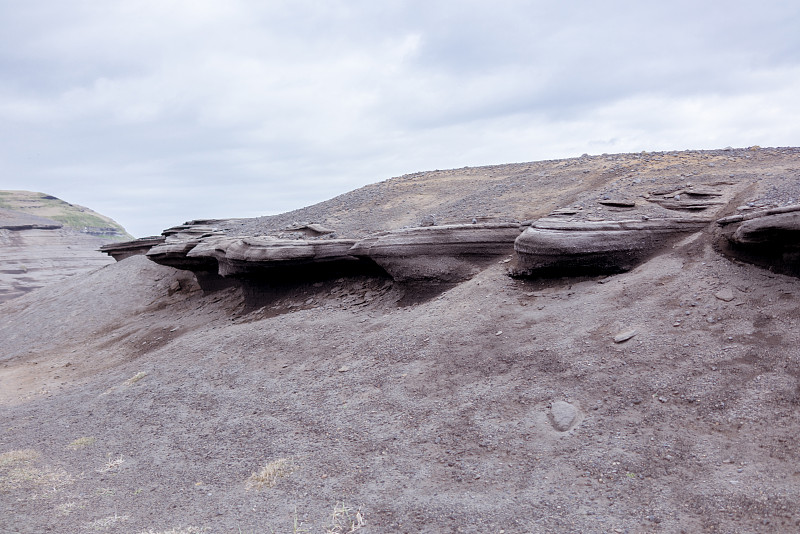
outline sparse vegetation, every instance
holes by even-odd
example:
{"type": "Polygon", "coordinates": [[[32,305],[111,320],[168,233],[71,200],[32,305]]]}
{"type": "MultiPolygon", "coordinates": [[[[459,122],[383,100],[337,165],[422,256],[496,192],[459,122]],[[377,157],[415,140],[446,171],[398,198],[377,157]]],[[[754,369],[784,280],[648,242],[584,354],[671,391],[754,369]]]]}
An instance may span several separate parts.
{"type": "Polygon", "coordinates": [[[147,372],[138,372],[133,376],[125,382],[125,385],[130,386],[134,384],[142,379],[147,376],[147,372]]]}
{"type": "Polygon", "coordinates": [[[60,515],[68,515],[74,511],[77,507],[76,502],[66,502],[56,506],[56,509],[60,515]]]}
{"type": "Polygon", "coordinates": [[[61,488],[73,482],[73,477],[63,469],[55,470],[48,468],[40,468],[34,465],[41,455],[36,451],[31,449],[23,449],[9,451],[0,455],[0,492],[23,488],[31,488],[39,486],[46,488],[49,492],[56,492],[61,488]]]}
{"type": "Polygon", "coordinates": [[[96,442],[96,438],[92,437],[80,437],[71,442],[68,446],[69,449],[74,450],[78,450],[88,446],[92,445],[96,442]]]}
{"type": "Polygon", "coordinates": [[[331,525],[325,529],[325,534],[350,534],[356,532],[366,525],[365,520],[360,508],[355,510],[341,503],[337,503],[334,507],[331,518],[331,525]]]}
{"type": "Polygon", "coordinates": [[[256,489],[261,489],[265,487],[274,487],[277,483],[279,479],[288,475],[295,470],[295,466],[293,460],[289,458],[280,458],[265,465],[259,471],[252,474],[247,481],[247,486],[256,489]]]}
{"type": "Polygon", "coordinates": [[[206,527],[198,527],[190,526],[188,527],[176,527],[166,530],[157,531],[150,529],[141,532],[138,534],[201,534],[209,531],[206,527]]]}
{"type": "Polygon", "coordinates": [[[104,518],[98,519],[88,524],[88,527],[94,530],[99,530],[106,529],[117,524],[117,523],[126,521],[130,519],[128,515],[123,515],[121,516],[115,513],[113,516],[109,516],[104,518]]]}
{"type": "Polygon", "coordinates": [[[0,454],[0,468],[3,468],[16,465],[22,463],[29,463],[38,459],[40,455],[37,451],[30,449],[23,449],[19,450],[13,450],[0,454]]]}
{"type": "Polygon", "coordinates": [[[116,458],[113,458],[109,455],[107,460],[105,464],[100,468],[96,470],[100,473],[103,473],[115,470],[121,465],[125,462],[124,457],[120,456],[116,458]]]}

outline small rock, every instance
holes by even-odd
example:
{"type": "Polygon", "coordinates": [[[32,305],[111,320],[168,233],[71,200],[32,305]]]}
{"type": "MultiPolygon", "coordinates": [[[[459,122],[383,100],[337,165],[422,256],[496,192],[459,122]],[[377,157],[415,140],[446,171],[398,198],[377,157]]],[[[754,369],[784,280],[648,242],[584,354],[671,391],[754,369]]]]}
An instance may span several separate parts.
{"type": "Polygon", "coordinates": [[[735,296],[730,288],[724,288],[713,295],[718,299],[727,302],[734,300],[735,296]]]}
{"type": "Polygon", "coordinates": [[[350,367],[343,365],[338,370],[338,372],[346,372],[350,370],[350,367]]]}
{"type": "Polygon", "coordinates": [[[622,332],[614,336],[614,343],[620,343],[625,342],[633,337],[637,334],[637,330],[633,329],[626,331],[622,332]]]}
{"type": "Polygon", "coordinates": [[[422,227],[427,227],[434,226],[436,225],[436,221],[434,215],[428,215],[424,217],[423,217],[420,223],[421,228],[422,227]]]}
{"type": "Polygon", "coordinates": [[[557,430],[563,432],[568,430],[574,423],[577,417],[577,409],[570,403],[563,401],[555,401],[551,407],[551,419],[553,427],[557,430]]]}

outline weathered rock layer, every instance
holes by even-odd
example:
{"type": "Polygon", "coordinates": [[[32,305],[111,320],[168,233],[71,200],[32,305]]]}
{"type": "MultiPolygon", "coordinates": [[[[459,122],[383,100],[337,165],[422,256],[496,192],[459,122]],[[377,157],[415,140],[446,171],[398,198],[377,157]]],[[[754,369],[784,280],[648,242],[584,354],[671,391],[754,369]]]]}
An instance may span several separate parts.
{"type": "Polygon", "coordinates": [[[481,224],[432,226],[403,229],[363,239],[354,245],[350,252],[354,256],[368,258],[376,262],[396,281],[425,280],[452,282],[466,279],[474,275],[487,263],[500,256],[513,254],[513,242],[520,234],[520,225],[511,223],[483,223],[481,224]]]}
{"type": "Polygon", "coordinates": [[[796,275],[800,275],[800,204],[736,215],[723,218],[717,221],[724,239],[721,243],[721,247],[726,253],[739,259],[767,267],[777,271],[796,275]]]}
{"type": "Polygon", "coordinates": [[[549,275],[615,273],[629,270],[658,251],[675,238],[685,233],[699,231],[709,224],[710,220],[703,218],[683,218],[648,220],[594,221],[565,221],[546,217],[536,222],[519,236],[515,242],[514,248],[517,255],[515,274],[541,276],[549,275]]]}

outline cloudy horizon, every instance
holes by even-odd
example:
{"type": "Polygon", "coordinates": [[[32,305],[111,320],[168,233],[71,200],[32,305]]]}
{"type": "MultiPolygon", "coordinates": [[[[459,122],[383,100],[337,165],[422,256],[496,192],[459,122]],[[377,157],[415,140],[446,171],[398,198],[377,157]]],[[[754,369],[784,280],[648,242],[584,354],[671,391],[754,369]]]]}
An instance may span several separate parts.
{"type": "Polygon", "coordinates": [[[0,153],[0,189],[38,190],[111,216],[138,238],[193,218],[248,217],[278,213],[318,202],[367,184],[418,171],[563,158],[588,154],[800,144],[800,5],[789,1],[743,2],[538,2],[368,1],[120,0],[115,2],[35,0],[24,4],[0,4],[0,118],[3,124],[0,153]]]}

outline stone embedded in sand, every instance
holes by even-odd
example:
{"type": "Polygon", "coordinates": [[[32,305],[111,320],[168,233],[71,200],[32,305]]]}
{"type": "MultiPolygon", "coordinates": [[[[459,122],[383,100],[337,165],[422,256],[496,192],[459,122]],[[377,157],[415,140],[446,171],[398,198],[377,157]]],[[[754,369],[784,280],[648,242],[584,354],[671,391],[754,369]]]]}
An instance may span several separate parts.
{"type": "Polygon", "coordinates": [[[520,225],[516,223],[479,223],[475,224],[417,227],[393,231],[366,238],[356,243],[350,252],[353,256],[369,258],[382,267],[395,281],[424,280],[446,282],[462,281],[471,277],[499,256],[508,255],[513,249],[513,244],[520,232],[520,225]]]}
{"type": "Polygon", "coordinates": [[[615,343],[622,343],[631,339],[637,334],[637,330],[633,329],[616,334],[613,339],[615,343]]]}
{"type": "Polygon", "coordinates": [[[605,221],[565,221],[549,218],[537,220],[516,239],[514,247],[519,261],[514,273],[520,275],[559,276],[584,273],[593,274],[625,272],[657,252],[682,234],[699,230],[707,226],[710,221],[704,218],[687,217],[664,219],[605,221]]]}
{"type": "Polygon", "coordinates": [[[731,301],[735,298],[733,292],[730,288],[725,288],[715,293],[715,297],[720,300],[727,302],[731,301]]]}
{"type": "Polygon", "coordinates": [[[550,411],[550,417],[553,427],[560,432],[564,432],[570,429],[576,421],[578,412],[574,405],[564,401],[556,401],[552,403],[550,411]]]}

